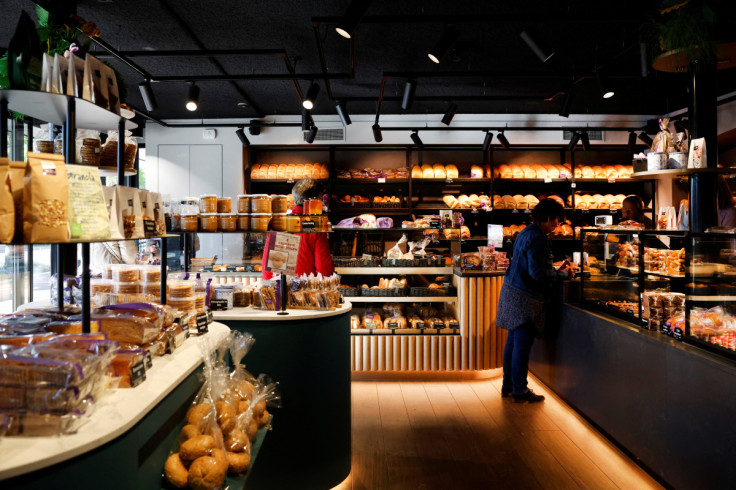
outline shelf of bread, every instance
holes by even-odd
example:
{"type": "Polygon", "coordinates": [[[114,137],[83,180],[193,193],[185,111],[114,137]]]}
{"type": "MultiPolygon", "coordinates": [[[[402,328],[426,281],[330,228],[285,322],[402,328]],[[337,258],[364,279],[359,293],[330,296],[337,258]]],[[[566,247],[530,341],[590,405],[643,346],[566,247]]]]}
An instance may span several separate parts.
{"type": "Polygon", "coordinates": [[[388,267],[336,267],[335,272],[341,275],[394,275],[429,274],[436,274],[440,275],[453,273],[453,267],[388,267]]]}
{"type": "Polygon", "coordinates": [[[576,179],[603,179],[607,180],[628,179],[632,177],[633,165],[588,165],[576,166],[574,171],[569,163],[563,164],[548,164],[542,165],[536,164],[503,164],[493,169],[493,178],[514,180],[559,179],[571,179],[573,175],[576,179]]]}
{"type": "Polygon", "coordinates": [[[717,168],[695,168],[673,169],[668,169],[636,172],[631,174],[631,178],[639,178],[648,179],[660,177],[671,178],[682,176],[686,176],[694,174],[715,173],[719,174],[722,173],[736,173],[736,167],[719,167],[717,168]]]}
{"type": "Polygon", "coordinates": [[[329,170],[326,164],[318,163],[297,164],[291,163],[283,163],[279,164],[255,164],[251,167],[250,174],[251,179],[256,180],[268,180],[277,181],[281,180],[286,181],[292,179],[296,180],[304,178],[325,179],[330,179],[329,170]]]}
{"type": "Polygon", "coordinates": [[[487,179],[491,177],[491,168],[489,164],[482,167],[478,165],[472,165],[470,171],[469,175],[461,175],[456,165],[452,164],[442,164],[436,163],[434,164],[425,164],[412,166],[411,173],[411,178],[419,180],[429,179],[434,179],[441,182],[450,179],[466,179],[469,181],[477,179],[487,179]]]}

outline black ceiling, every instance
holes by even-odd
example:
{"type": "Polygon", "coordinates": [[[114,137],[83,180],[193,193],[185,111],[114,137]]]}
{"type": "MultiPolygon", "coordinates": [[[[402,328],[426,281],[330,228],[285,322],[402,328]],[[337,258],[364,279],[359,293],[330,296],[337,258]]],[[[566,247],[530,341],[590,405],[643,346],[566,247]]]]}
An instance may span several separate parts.
{"type": "MultiPolygon", "coordinates": [[[[347,8],[349,0],[252,0],[246,1],[146,0],[81,0],[75,3],[78,16],[97,24],[103,41],[119,51],[214,50],[283,49],[296,74],[322,73],[317,37],[321,39],[327,73],[338,78],[329,81],[332,102],[324,79],[313,114],[335,114],[334,101],[346,100],[351,114],[374,114],[385,76],[385,95],[381,114],[401,114],[400,99],[407,76],[417,74],[417,99],[409,113],[444,113],[450,100],[459,104],[459,114],[508,113],[557,114],[562,100],[561,91],[575,80],[572,114],[660,114],[687,107],[688,75],[650,71],[646,79],[641,76],[639,43],[650,36],[652,20],[657,18],[657,2],[623,0],[615,2],[519,0],[511,1],[426,0],[417,2],[373,0],[354,36],[354,70],[351,70],[351,43],[334,32],[335,22],[347,8]],[[427,53],[451,20],[461,34],[455,50],[438,65],[428,60],[427,53]],[[542,63],[519,36],[524,29],[532,29],[556,51],[547,63],[542,63]],[[617,94],[611,99],[602,99],[593,74],[597,65],[605,67],[617,94]]],[[[184,81],[152,83],[159,107],[151,115],[160,119],[256,118],[271,114],[299,114],[302,108],[294,83],[288,80],[201,81],[200,109],[195,114],[183,108],[189,85],[184,81]]],[[[154,78],[211,75],[288,75],[285,59],[279,53],[242,56],[193,57],[133,57],[129,58],[154,78]]],[[[4,15],[0,17],[0,47],[8,44],[22,8],[31,14],[36,4],[29,0],[3,0],[4,15]]],[[[128,103],[137,109],[145,109],[137,86],[145,77],[116,59],[110,61],[123,74],[129,92],[128,103]]],[[[718,94],[736,91],[735,70],[719,71],[718,94]]],[[[310,81],[301,78],[299,85],[305,93],[310,81]]],[[[93,47],[100,56],[105,52],[93,47]]]]}

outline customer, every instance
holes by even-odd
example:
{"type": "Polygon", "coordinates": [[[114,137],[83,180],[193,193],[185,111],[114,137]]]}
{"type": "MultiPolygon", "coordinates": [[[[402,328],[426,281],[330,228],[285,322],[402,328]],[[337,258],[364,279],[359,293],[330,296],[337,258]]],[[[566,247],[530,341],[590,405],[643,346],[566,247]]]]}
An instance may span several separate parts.
{"type": "Polygon", "coordinates": [[[502,397],[513,395],[513,401],[519,403],[527,402],[532,403],[544,401],[544,396],[535,394],[528,387],[527,379],[529,355],[535,337],[543,331],[548,299],[552,296],[553,288],[560,277],[567,277],[568,272],[557,272],[553,266],[553,258],[548,237],[564,217],[564,209],[559,203],[551,199],[544,199],[532,210],[533,224],[525,228],[518,236],[515,242],[511,262],[500,295],[496,322],[497,326],[508,330],[508,336],[504,351],[502,397]]]}
{"type": "Polygon", "coordinates": [[[652,220],[645,216],[643,209],[644,208],[643,201],[638,195],[630,195],[623,199],[621,213],[622,211],[622,217],[621,221],[633,221],[641,224],[644,229],[649,229],[653,228],[652,220]]]}
{"type": "Polygon", "coordinates": [[[734,200],[732,192],[728,183],[724,177],[719,175],[718,177],[717,190],[717,201],[719,213],[719,226],[729,228],[736,227],[736,207],[734,207],[734,200]]]}
{"type": "MultiPolygon", "coordinates": [[[[296,275],[320,273],[324,276],[332,275],[335,271],[330,250],[327,234],[323,233],[298,233],[301,239],[296,266],[296,275]]],[[[327,190],[322,184],[312,179],[302,179],[293,186],[292,192],[295,205],[292,209],[292,213],[297,215],[304,214],[304,204],[305,200],[313,198],[321,199],[327,190]]],[[[266,265],[266,254],[269,244],[267,239],[264,249],[263,264],[266,265]]],[[[271,279],[274,275],[264,270],[262,274],[264,279],[271,279]]]]}
{"type": "Polygon", "coordinates": [[[95,271],[101,270],[103,266],[110,264],[136,264],[138,250],[134,240],[126,240],[122,241],[113,241],[92,243],[90,249],[90,268],[95,271]]]}

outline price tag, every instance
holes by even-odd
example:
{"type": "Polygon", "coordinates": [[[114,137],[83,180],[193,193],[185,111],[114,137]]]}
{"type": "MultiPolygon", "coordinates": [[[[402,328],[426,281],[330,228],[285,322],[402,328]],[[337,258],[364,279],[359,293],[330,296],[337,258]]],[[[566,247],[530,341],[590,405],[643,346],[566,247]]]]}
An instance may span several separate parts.
{"type": "Polygon", "coordinates": [[[130,381],[131,387],[134,387],[145,381],[146,377],[146,373],[145,366],[143,362],[141,362],[132,367],[131,368],[130,377],[130,381]]]}
{"type": "Polygon", "coordinates": [[[479,210],[477,209],[472,209],[471,214],[479,214],[479,210]]]}
{"type": "Polygon", "coordinates": [[[571,183],[571,188],[574,189],[576,188],[576,183],[574,182],[571,183]]]}
{"type": "Polygon", "coordinates": [[[590,210],[588,209],[583,209],[580,211],[584,214],[589,214],[590,210]]]}
{"type": "Polygon", "coordinates": [[[295,182],[293,178],[288,178],[286,182],[290,184],[293,184],[295,182]]]}
{"type": "Polygon", "coordinates": [[[373,258],[373,256],[369,254],[362,254],[362,259],[366,261],[371,261],[373,258]]]}
{"type": "Polygon", "coordinates": [[[514,209],[512,212],[512,214],[519,214],[519,213],[518,209],[514,209]]]}
{"type": "Polygon", "coordinates": [[[674,330],[674,332],[673,337],[677,340],[683,340],[683,333],[681,328],[677,327],[674,330]]]}
{"type": "Polygon", "coordinates": [[[144,234],[146,238],[155,237],[157,234],[156,229],[156,225],[155,221],[148,219],[147,220],[143,220],[144,228],[144,234]]]}
{"type": "Polygon", "coordinates": [[[626,313],[630,315],[634,315],[634,311],[632,309],[628,309],[627,308],[626,313]]]}
{"type": "Polygon", "coordinates": [[[398,322],[393,321],[395,322],[390,322],[386,323],[386,327],[393,330],[398,328],[399,325],[398,322]]]}
{"type": "Polygon", "coordinates": [[[378,183],[386,183],[386,179],[385,177],[381,177],[377,179],[378,183]]]}
{"type": "Polygon", "coordinates": [[[615,183],[616,181],[616,179],[614,178],[608,178],[608,183],[615,183]]]}
{"type": "Polygon", "coordinates": [[[302,231],[305,232],[314,232],[315,230],[315,222],[313,221],[302,221],[301,225],[302,227],[302,231]]]}
{"type": "Polygon", "coordinates": [[[433,323],[432,328],[438,329],[442,329],[445,328],[445,324],[441,322],[437,323],[433,323]]]}
{"type": "Polygon", "coordinates": [[[213,312],[212,311],[208,311],[206,314],[207,318],[207,322],[208,324],[213,322],[214,318],[213,312]]]}
{"type": "Polygon", "coordinates": [[[665,324],[663,324],[660,328],[660,332],[663,334],[668,335],[670,335],[669,327],[665,324]]]}
{"type": "Polygon", "coordinates": [[[641,320],[642,325],[644,328],[648,328],[649,322],[650,321],[646,318],[644,318],[642,319],[641,320]]]}
{"type": "Polygon", "coordinates": [[[416,328],[420,329],[424,329],[427,328],[425,323],[422,321],[415,323],[416,328]]]}
{"type": "Polygon", "coordinates": [[[183,324],[185,325],[180,324],[183,332],[185,336],[185,338],[189,338],[191,334],[190,333],[190,329],[188,324],[183,324]]]}
{"type": "Polygon", "coordinates": [[[152,366],[152,357],[150,351],[146,350],[146,352],[145,365],[146,369],[150,369],[152,366]]]}
{"type": "Polygon", "coordinates": [[[165,352],[171,354],[175,349],[174,340],[173,336],[169,335],[167,336],[165,352]]]}
{"type": "Polygon", "coordinates": [[[198,334],[207,333],[209,321],[208,320],[208,314],[204,313],[206,314],[201,314],[197,315],[196,320],[198,334]]]}
{"type": "Polygon", "coordinates": [[[524,214],[530,214],[533,212],[529,209],[526,209],[524,212],[524,214]]]}
{"type": "Polygon", "coordinates": [[[546,177],[548,178],[544,178],[544,183],[552,183],[552,178],[546,177]]]}
{"type": "Polygon", "coordinates": [[[451,178],[447,178],[446,181],[447,184],[451,184],[453,183],[453,179],[451,178]]]}
{"type": "Polygon", "coordinates": [[[211,300],[210,301],[210,309],[213,310],[225,310],[227,309],[228,301],[226,300],[221,300],[213,299],[211,300]]]}

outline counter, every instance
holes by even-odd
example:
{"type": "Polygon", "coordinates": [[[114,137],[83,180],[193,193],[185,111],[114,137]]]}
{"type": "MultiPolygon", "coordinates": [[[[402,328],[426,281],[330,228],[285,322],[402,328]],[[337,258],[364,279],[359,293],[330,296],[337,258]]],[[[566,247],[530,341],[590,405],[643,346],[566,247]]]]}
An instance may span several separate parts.
{"type": "MultiPolygon", "coordinates": [[[[182,420],[191,401],[201,385],[198,375],[201,370],[202,356],[196,337],[191,337],[171,355],[153,358],[153,367],[146,372],[146,381],[133,389],[118,389],[102,400],[88,421],[74,434],[57,437],[7,437],[0,439],[0,478],[3,482],[3,488],[55,488],[64,479],[75,488],[160,488],[163,464],[177,435],[171,428],[182,420]]],[[[211,338],[213,346],[228,335],[230,329],[219,323],[212,323],[203,338],[211,338]]]]}
{"type": "Polygon", "coordinates": [[[263,444],[258,461],[248,479],[248,489],[298,488],[302,489],[335,487],[349,475],[351,467],[350,323],[351,303],[347,303],[335,311],[289,310],[289,315],[279,315],[275,312],[244,308],[214,312],[214,318],[232,329],[251,333],[257,341],[244,360],[247,370],[253,374],[266,373],[278,382],[283,408],[269,409],[274,415],[273,429],[263,444]]]}
{"type": "Polygon", "coordinates": [[[674,488],[729,488],[736,480],[736,468],[733,464],[736,410],[736,364],[719,356],[655,332],[643,330],[609,315],[594,313],[566,303],[563,307],[559,329],[544,340],[535,341],[530,358],[530,369],[539,379],[622,447],[654,475],[674,488]]]}

